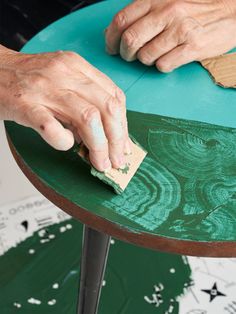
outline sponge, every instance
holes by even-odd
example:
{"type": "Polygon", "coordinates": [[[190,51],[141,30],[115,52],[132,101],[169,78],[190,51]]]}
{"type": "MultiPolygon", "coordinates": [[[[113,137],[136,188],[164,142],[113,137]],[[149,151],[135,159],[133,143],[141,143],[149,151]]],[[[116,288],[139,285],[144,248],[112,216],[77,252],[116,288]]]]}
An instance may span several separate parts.
{"type": "Polygon", "coordinates": [[[90,164],[89,159],[89,154],[88,150],[84,144],[82,143],[78,146],[77,153],[83,160],[91,165],[91,174],[110,186],[112,186],[117,194],[121,194],[126,188],[133,177],[146,156],[147,152],[141,147],[133,137],[129,137],[132,139],[131,144],[131,149],[132,153],[126,156],[127,162],[124,168],[120,169],[115,169],[113,168],[105,172],[101,172],[97,170],[90,164]]]}

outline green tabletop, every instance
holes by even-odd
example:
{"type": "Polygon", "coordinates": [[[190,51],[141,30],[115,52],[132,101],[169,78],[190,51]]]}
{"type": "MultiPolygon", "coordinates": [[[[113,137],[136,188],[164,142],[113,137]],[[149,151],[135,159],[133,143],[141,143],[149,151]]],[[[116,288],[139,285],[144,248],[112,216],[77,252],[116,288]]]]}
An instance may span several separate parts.
{"type": "Polygon", "coordinates": [[[109,187],[90,175],[89,167],[80,160],[73,151],[59,152],[52,149],[32,130],[7,122],[6,126],[13,152],[20,166],[37,188],[56,204],[77,218],[93,227],[125,240],[152,248],[181,253],[214,256],[236,256],[236,94],[234,89],[224,89],[215,85],[205,70],[197,63],[193,63],[168,74],[161,74],[154,67],[148,68],[138,62],[127,63],[118,56],[114,57],[105,54],[103,31],[117,11],[129,2],[112,0],[99,3],[73,13],[51,25],[36,36],[24,47],[23,51],[31,53],[60,50],[74,50],[112,78],[126,93],[130,133],[147,149],[148,155],[126,190],[122,195],[116,195],[109,187]]]}

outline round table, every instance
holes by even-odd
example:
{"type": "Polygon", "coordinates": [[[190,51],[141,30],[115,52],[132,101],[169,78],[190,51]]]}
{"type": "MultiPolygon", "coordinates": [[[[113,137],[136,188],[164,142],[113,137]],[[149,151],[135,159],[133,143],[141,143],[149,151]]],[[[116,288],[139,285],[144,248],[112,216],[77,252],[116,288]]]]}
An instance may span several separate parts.
{"type": "Polygon", "coordinates": [[[85,224],[78,313],[96,313],[98,300],[109,247],[110,236],[152,249],[187,255],[228,257],[236,255],[236,121],[235,90],[230,89],[226,90],[215,85],[206,71],[197,63],[189,64],[169,74],[161,74],[153,67],[146,67],[138,62],[127,63],[118,56],[110,56],[105,53],[103,32],[116,12],[130,2],[112,0],[99,3],[73,13],[52,24],[37,35],[24,47],[23,52],[32,53],[60,50],[72,50],[77,52],[110,77],[126,92],[128,113],[129,131],[148,151],[147,157],[123,194],[117,195],[109,187],[90,175],[89,167],[72,151],[66,152],[58,152],[51,148],[33,131],[11,122],[5,122],[10,148],[20,168],[41,193],[60,208],[85,224]]]}

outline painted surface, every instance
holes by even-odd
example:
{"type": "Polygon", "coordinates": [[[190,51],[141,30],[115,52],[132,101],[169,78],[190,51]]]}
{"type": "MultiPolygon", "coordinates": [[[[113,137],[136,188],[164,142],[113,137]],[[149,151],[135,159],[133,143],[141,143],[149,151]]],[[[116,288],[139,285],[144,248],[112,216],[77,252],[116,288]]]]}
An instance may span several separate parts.
{"type": "Polygon", "coordinates": [[[60,50],[73,50],[79,53],[94,65],[111,77],[126,93],[128,109],[135,111],[200,121],[232,127],[236,127],[236,90],[227,90],[215,85],[208,73],[199,63],[193,63],[185,66],[169,74],[161,74],[153,67],[144,67],[140,62],[128,63],[122,60],[119,56],[113,57],[106,54],[105,49],[103,32],[110,22],[114,14],[131,1],[129,0],[108,0],[78,11],[64,18],[53,24],[40,33],[25,46],[24,52],[40,52],[60,50]]]}
{"type": "MultiPolygon", "coordinates": [[[[0,258],[0,267],[1,271],[0,282],[0,302],[1,314],[10,314],[19,313],[30,314],[45,313],[49,314],[58,313],[75,314],[78,287],[80,258],[82,235],[82,225],[74,219],[66,222],[48,227],[36,233],[16,247],[10,250],[0,258]],[[41,243],[43,238],[47,239],[53,235],[50,241],[41,243]]],[[[170,313],[175,314],[179,313],[179,302],[175,299],[183,293],[185,288],[189,286],[191,271],[186,259],[182,257],[154,252],[116,241],[111,247],[99,311],[99,313],[108,314],[112,313],[117,314],[144,313],[170,313]]]]}
{"type": "Polygon", "coordinates": [[[236,129],[218,126],[197,122],[182,120],[129,111],[128,115],[129,127],[130,132],[147,151],[147,156],[125,191],[120,195],[115,195],[112,189],[91,176],[89,166],[79,159],[73,151],[67,152],[58,152],[51,148],[33,131],[12,123],[7,123],[7,128],[17,150],[31,169],[50,187],[79,206],[120,225],[127,227],[135,232],[150,232],[157,235],[179,239],[203,241],[222,240],[236,240],[235,230],[236,226],[236,129]],[[27,141],[21,141],[27,137],[27,141]]]}
{"type": "Polygon", "coordinates": [[[137,62],[129,64],[117,57],[107,56],[104,47],[103,31],[115,13],[129,1],[112,1],[98,4],[74,13],[55,23],[30,41],[23,50],[29,52],[52,51],[57,49],[74,50],[80,53],[92,63],[110,76],[127,93],[127,108],[141,113],[128,112],[130,132],[149,152],[148,156],[125,193],[120,196],[114,195],[113,191],[91,176],[88,167],[72,152],[60,153],[52,149],[46,144],[32,131],[9,123],[8,130],[16,148],[30,168],[49,186],[76,204],[119,225],[124,226],[135,232],[149,232],[153,234],[180,239],[203,241],[222,240],[236,240],[236,207],[235,130],[227,128],[236,126],[235,90],[225,90],[213,84],[208,74],[199,64],[193,63],[167,75],[158,73],[154,68],[146,68],[137,62]],[[158,114],[175,117],[208,122],[226,126],[219,127],[168,118],[161,118],[158,114]]]}

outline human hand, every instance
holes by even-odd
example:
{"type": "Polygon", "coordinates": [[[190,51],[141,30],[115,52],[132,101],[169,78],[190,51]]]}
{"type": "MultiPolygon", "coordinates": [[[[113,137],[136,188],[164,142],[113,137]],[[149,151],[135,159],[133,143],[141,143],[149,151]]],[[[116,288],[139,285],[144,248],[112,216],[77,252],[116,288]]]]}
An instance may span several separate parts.
{"type": "Polygon", "coordinates": [[[124,93],[107,77],[74,52],[61,52],[34,54],[23,54],[4,49],[0,51],[0,119],[11,120],[25,126],[30,127],[37,131],[48,144],[59,150],[68,150],[74,145],[74,137],[78,142],[83,141],[89,150],[91,164],[100,171],[108,170],[112,166],[120,169],[125,163],[125,154],[130,152],[130,144],[128,134],[124,93]]]}
{"type": "Polygon", "coordinates": [[[198,61],[219,55],[228,51],[236,46],[236,0],[136,0],[122,10],[116,15],[106,31],[106,41],[108,54],[119,54],[127,61],[132,61],[138,59],[147,66],[154,65],[162,72],[169,72],[178,67],[193,61],[198,61]]]}

